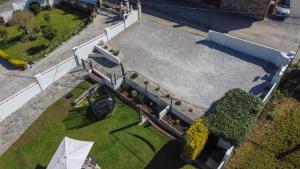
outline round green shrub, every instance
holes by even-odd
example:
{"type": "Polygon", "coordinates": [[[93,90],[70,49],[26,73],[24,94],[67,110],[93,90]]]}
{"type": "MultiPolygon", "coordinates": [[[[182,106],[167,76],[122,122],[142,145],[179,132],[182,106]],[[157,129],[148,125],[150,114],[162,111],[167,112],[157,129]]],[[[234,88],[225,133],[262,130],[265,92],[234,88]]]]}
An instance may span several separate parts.
{"type": "Polygon", "coordinates": [[[213,111],[209,113],[205,121],[206,124],[210,132],[217,136],[222,138],[236,145],[245,139],[257,114],[262,108],[262,102],[259,98],[240,89],[234,89],[227,92],[224,97],[217,101],[216,105],[213,107],[213,111]]]}
{"type": "Polygon", "coordinates": [[[130,94],[131,96],[135,98],[136,98],[138,94],[137,91],[133,90],[130,92],[130,94]]]}
{"type": "Polygon", "coordinates": [[[50,41],[56,36],[57,30],[51,27],[46,27],[42,30],[42,34],[44,38],[50,41]]]}

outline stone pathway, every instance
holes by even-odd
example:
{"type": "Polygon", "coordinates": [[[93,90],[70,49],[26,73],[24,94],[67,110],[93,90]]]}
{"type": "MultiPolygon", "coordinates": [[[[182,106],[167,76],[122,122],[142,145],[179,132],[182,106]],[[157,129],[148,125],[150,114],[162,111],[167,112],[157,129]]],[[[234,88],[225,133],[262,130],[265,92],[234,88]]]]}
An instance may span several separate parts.
{"type": "Polygon", "coordinates": [[[73,69],[73,70],[63,77],[47,88],[47,89],[36,96],[17,111],[8,117],[0,123],[0,156],[15,142],[34,121],[51,105],[62,97],[74,88],[80,83],[87,77],[87,72],[80,66],[73,69]]]}

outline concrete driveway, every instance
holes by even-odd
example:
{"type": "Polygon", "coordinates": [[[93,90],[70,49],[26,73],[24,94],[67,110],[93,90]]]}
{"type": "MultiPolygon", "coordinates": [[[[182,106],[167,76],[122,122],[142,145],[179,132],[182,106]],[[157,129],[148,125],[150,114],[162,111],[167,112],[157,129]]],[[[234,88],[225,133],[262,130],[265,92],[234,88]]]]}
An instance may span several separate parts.
{"type": "Polygon", "coordinates": [[[155,21],[166,24],[175,28],[197,33],[201,35],[206,36],[207,31],[211,29],[219,32],[228,33],[235,36],[252,41],[262,44],[288,52],[289,51],[296,51],[300,42],[300,19],[299,15],[300,11],[300,4],[299,0],[294,0],[294,7],[292,10],[292,16],[285,21],[278,21],[267,18],[265,20],[261,21],[238,14],[224,12],[204,9],[200,6],[194,5],[187,3],[181,3],[176,1],[162,0],[146,0],[143,5],[143,11],[146,15],[146,17],[151,17],[155,21]]]}
{"type": "Polygon", "coordinates": [[[206,110],[210,108],[211,104],[220,98],[229,90],[235,88],[240,88],[246,91],[259,95],[265,93],[265,89],[268,85],[270,80],[276,69],[276,67],[269,63],[219,45],[209,42],[200,36],[159,23],[144,19],[114,38],[110,43],[115,49],[119,49],[125,56],[123,62],[125,69],[134,70],[140,72],[148,78],[185,100],[206,110]]]}

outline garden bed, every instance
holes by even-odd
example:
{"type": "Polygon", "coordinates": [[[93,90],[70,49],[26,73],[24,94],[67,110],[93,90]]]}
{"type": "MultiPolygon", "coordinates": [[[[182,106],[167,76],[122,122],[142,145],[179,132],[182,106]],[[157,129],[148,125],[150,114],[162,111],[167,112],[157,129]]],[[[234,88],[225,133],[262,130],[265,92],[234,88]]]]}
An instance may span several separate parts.
{"type": "Polygon", "coordinates": [[[164,109],[164,107],[158,105],[145,96],[143,96],[139,93],[136,94],[139,96],[133,97],[131,93],[133,90],[135,91],[137,91],[132,88],[130,87],[123,88],[125,87],[120,87],[117,91],[117,93],[121,98],[123,100],[131,105],[132,107],[138,111],[139,111],[141,107],[141,110],[144,112],[150,113],[153,117],[158,118],[159,113],[164,109]],[[140,98],[137,97],[142,97],[140,98]]]}
{"type": "Polygon", "coordinates": [[[165,115],[161,120],[165,122],[168,125],[173,128],[179,133],[183,136],[190,125],[184,121],[182,120],[174,114],[170,113],[169,113],[165,115]]]}

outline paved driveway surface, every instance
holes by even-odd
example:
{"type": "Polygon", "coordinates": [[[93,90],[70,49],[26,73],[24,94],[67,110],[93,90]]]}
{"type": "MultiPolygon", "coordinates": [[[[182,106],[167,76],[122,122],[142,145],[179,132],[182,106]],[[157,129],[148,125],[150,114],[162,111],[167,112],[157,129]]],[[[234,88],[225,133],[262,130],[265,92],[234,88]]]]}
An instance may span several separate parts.
{"type": "Polygon", "coordinates": [[[88,25],[88,27],[78,35],[74,37],[63,45],[58,48],[50,54],[45,58],[41,60],[37,63],[33,65],[33,68],[23,71],[17,70],[13,70],[7,65],[5,61],[0,60],[0,82],[1,86],[0,101],[1,101],[22,89],[36,80],[32,77],[35,75],[42,72],[51,67],[72,56],[73,54],[72,48],[81,44],[103,33],[105,28],[108,27],[115,22],[113,15],[103,16],[105,15],[98,15],[92,24],[88,25]]]}
{"type": "Polygon", "coordinates": [[[256,94],[263,93],[265,88],[274,72],[275,68],[272,64],[254,58],[236,51],[234,51],[216,44],[206,41],[203,37],[148,20],[144,19],[129,29],[112,39],[111,44],[114,48],[119,49],[125,56],[123,63],[126,69],[134,70],[139,72],[177,95],[190,102],[207,110],[212,103],[221,97],[227,91],[234,88],[240,88],[256,94]]]}
{"type": "MultiPolygon", "coordinates": [[[[188,3],[183,3],[167,0],[149,0],[144,2],[143,9],[144,13],[160,18],[160,21],[171,25],[176,28],[190,30],[203,35],[209,30],[213,30],[226,33],[245,39],[279,49],[287,52],[290,51],[296,51],[300,43],[300,0],[294,0],[294,7],[292,10],[292,16],[284,21],[278,21],[271,18],[267,18],[262,21],[257,20],[238,14],[206,10],[198,10],[203,7],[196,5],[192,6],[188,3]]],[[[297,58],[300,59],[300,53],[297,58]]]]}

